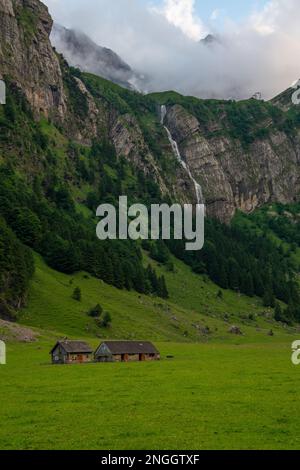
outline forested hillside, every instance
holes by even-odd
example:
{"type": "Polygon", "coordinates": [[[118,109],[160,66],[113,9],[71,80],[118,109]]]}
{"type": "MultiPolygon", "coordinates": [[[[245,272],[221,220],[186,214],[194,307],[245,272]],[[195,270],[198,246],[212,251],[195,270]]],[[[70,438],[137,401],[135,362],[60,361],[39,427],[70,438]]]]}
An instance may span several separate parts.
{"type": "MultiPolygon", "coordinates": [[[[258,217],[255,221],[255,230],[249,230],[248,217],[232,219],[238,208],[248,213],[270,202],[293,203],[298,197],[298,153],[299,113],[293,109],[284,112],[272,104],[251,100],[241,103],[199,100],[170,93],[146,96],[122,88],[103,79],[68,66],[64,58],[53,50],[49,41],[52,21],[45,7],[38,0],[18,2],[18,7],[9,0],[1,0],[0,44],[6,53],[0,52],[0,73],[7,85],[7,104],[0,107],[0,315],[15,319],[17,310],[26,303],[29,281],[34,271],[33,252],[39,253],[51,268],[66,274],[82,271],[120,289],[168,299],[169,294],[165,272],[156,272],[157,266],[144,263],[143,250],[169,272],[175,272],[171,253],[184,262],[202,279],[207,277],[221,288],[252,297],[258,296],[265,307],[277,308],[277,319],[290,322],[300,320],[298,284],[299,265],[290,250],[298,250],[298,226],[282,215],[284,208],[272,222],[258,217]],[[100,203],[107,202],[117,205],[119,196],[125,194],[131,203],[196,202],[194,182],[175,157],[160,115],[162,104],[166,105],[166,122],[197,182],[202,185],[207,209],[205,249],[198,253],[186,253],[181,242],[100,242],[95,235],[95,210],[100,203]]],[[[293,206],[294,216],[298,218],[298,206],[293,206]]]]}

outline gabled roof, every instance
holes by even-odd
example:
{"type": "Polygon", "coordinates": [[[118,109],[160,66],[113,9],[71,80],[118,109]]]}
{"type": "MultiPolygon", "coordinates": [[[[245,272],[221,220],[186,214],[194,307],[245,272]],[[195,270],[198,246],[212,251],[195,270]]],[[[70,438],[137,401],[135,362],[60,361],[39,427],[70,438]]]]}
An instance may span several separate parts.
{"type": "Polygon", "coordinates": [[[57,347],[57,346],[61,346],[67,353],[82,354],[82,353],[86,354],[94,352],[93,351],[93,350],[87,343],[83,341],[78,341],[65,340],[61,341],[58,341],[55,345],[50,352],[51,355],[53,352],[57,347]]]}
{"type": "Polygon", "coordinates": [[[104,343],[111,353],[112,354],[159,354],[159,352],[151,342],[126,341],[104,341],[97,349],[95,355],[99,354],[99,349],[104,343]]]}

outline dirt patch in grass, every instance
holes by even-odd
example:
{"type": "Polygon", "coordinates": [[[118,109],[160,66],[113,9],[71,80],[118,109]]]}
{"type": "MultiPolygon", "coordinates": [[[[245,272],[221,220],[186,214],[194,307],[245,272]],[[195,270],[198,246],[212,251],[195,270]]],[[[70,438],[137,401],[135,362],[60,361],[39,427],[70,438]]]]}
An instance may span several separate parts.
{"type": "Polygon", "coordinates": [[[0,340],[7,341],[14,341],[27,343],[31,343],[37,341],[39,334],[35,332],[28,328],[18,325],[20,324],[13,323],[6,321],[0,319],[0,340]]]}

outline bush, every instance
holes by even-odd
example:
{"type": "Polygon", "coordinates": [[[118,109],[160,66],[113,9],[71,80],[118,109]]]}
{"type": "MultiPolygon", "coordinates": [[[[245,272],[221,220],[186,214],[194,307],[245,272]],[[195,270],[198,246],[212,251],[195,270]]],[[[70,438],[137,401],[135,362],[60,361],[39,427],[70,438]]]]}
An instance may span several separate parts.
{"type": "Polygon", "coordinates": [[[100,323],[100,326],[104,328],[109,328],[111,325],[112,320],[111,315],[107,312],[105,312],[102,320],[100,323]]]}
{"type": "Polygon", "coordinates": [[[82,300],[82,296],[81,289],[78,287],[77,286],[74,290],[72,297],[75,300],[79,302],[82,300]]]}
{"type": "Polygon", "coordinates": [[[103,309],[100,304],[97,304],[96,306],[89,311],[88,315],[92,317],[93,318],[97,318],[101,317],[102,313],[103,313],[103,309]]]}

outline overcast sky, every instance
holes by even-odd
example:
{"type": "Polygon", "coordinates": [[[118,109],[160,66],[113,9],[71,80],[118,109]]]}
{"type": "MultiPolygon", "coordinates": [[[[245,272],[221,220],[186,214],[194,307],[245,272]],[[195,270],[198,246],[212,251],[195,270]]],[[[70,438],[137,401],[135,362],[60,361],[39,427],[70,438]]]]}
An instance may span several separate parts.
{"type": "Polygon", "coordinates": [[[300,77],[300,67],[298,59],[300,55],[299,0],[168,0],[44,0],[55,20],[65,26],[80,29],[86,33],[98,44],[112,48],[135,69],[151,77],[150,91],[157,90],[174,89],[185,94],[192,94],[205,97],[212,96],[226,98],[233,96],[239,98],[246,98],[260,90],[265,98],[269,98],[283,90],[300,77]],[[221,36],[221,43],[213,48],[199,47],[199,41],[209,33],[221,36]]]}

